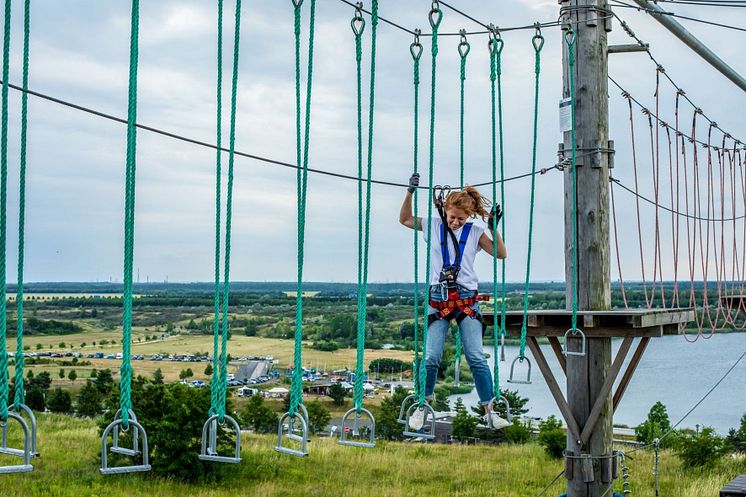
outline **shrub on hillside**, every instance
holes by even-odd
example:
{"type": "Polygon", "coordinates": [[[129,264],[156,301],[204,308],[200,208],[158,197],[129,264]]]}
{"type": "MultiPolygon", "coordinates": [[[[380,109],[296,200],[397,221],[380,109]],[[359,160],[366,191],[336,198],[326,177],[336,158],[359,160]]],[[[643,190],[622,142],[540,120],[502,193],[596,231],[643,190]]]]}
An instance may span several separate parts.
{"type": "Polygon", "coordinates": [[[273,433],[277,431],[279,419],[277,414],[265,403],[264,398],[260,395],[252,395],[241,413],[242,420],[257,433],[273,433]]]}
{"type": "Polygon", "coordinates": [[[511,424],[502,430],[505,442],[513,444],[524,444],[529,442],[531,438],[531,429],[530,422],[521,422],[517,417],[513,419],[511,424]]]}
{"type": "MultiPolygon", "coordinates": [[[[132,384],[133,409],[147,433],[150,453],[150,460],[153,475],[165,478],[189,482],[217,480],[225,473],[225,465],[199,461],[198,456],[201,449],[202,430],[210,408],[210,390],[191,388],[178,383],[170,384],[153,384],[139,376],[132,384]]],[[[219,434],[219,454],[224,455],[233,455],[234,435],[228,429],[231,425],[227,422],[219,434]]],[[[111,414],[102,418],[99,425],[101,432],[112,420],[112,406],[118,405],[119,388],[115,388],[107,402],[111,414]]],[[[120,456],[112,455],[110,458],[112,467],[120,462],[116,461],[120,456]]],[[[229,401],[226,406],[226,413],[233,412],[229,401]]],[[[126,464],[131,463],[131,459],[127,458],[122,461],[126,464]]]]}
{"type": "Polygon", "coordinates": [[[741,418],[740,422],[740,426],[737,431],[735,428],[730,429],[727,438],[727,442],[732,446],[733,450],[741,452],[746,452],[746,413],[741,418]]]}
{"type": "Polygon", "coordinates": [[[47,407],[51,412],[64,414],[68,414],[72,412],[72,399],[69,391],[59,388],[55,388],[50,394],[47,403],[47,407]]]}
{"type": "Polygon", "coordinates": [[[565,431],[563,430],[561,421],[552,415],[545,420],[540,422],[539,429],[539,433],[537,439],[540,445],[542,445],[547,453],[554,458],[561,458],[566,445],[566,441],[567,437],[565,431]]]}
{"type": "Polygon", "coordinates": [[[705,427],[698,433],[685,433],[680,436],[680,443],[677,444],[675,450],[681,459],[685,467],[713,467],[725,454],[728,450],[728,446],[723,438],[717,435],[712,427],[705,427]]]}
{"type": "Polygon", "coordinates": [[[662,438],[672,430],[670,422],[665,405],[658,400],[651,408],[645,421],[635,428],[636,440],[646,445],[652,444],[654,439],[659,438],[662,448],[672,448],[676,443],[676,437],[671,435],[662,438]]]}

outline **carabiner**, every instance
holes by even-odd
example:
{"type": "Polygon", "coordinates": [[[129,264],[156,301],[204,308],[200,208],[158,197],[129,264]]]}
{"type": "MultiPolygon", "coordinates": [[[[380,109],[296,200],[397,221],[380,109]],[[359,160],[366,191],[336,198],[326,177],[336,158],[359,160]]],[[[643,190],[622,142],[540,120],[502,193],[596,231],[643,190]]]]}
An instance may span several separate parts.
{"type": "Polygon", "coordinates": [[[414,30],[414,40],[410,46],[410,52],[412,56],[415,61],[419,60],[422,54],[423,48],[420,41],[421,30],[418,28],[414,30]]]}
{"type": "Polygon", "coordinates": [[[537,22],[534,24],[535,28],[535,34],[532,39],[532,43],[536,52],[540,52],[544,44],[544,38],[541,33],[540,23],[537,22]]]}
{"type": "Polygon", "coordinates": [[[458,46],[458,51],[461,58],[466,58],[470,50],[470,45],[466,38],[466,30],[461,28],[459,32],[460,36],[460,42],[458,46]]]}
{"type": "Polygon", "coordinates": [[[365,21],[362,15],[362,10],[363,6],[362,2],[357,2],[354,16],[350,22],[351,26],[353,32],[356,37],[360,37],[364,31],[365,25],[365,21]]]}

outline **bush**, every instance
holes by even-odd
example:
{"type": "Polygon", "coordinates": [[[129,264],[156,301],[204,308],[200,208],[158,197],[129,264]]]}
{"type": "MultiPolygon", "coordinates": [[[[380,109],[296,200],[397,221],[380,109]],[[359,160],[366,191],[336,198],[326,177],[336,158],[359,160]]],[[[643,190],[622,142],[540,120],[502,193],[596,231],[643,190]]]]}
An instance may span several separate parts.
{"type": "Polygon", "coordinates": [[[72,399],[69,391],[56,388],[50,393],[47,403],[47,407],[51,412],[64,414],[68,414],[72,412],[72,399]]]}
{"type": "Polygon", "coordinates": [[[252,428],[257,433],[273,433],[277,431],[279,419],[276,413],[264,402],[264,398],[259,395],[253,395],[248,401],[241,414],[242,420],[252,428]]]}
{"type": "Polygon", "coordinates": [[[651,408],[645,421],[635,428],[636,440],[646,445],[650,445],[656,438],[660,439],[662,448],[669,448],[673,447],[675,438],[669,437],[661,438],[672,429],[665,405],[658,400],[651,408]]]}
{"type": "Polygon", "coordinates": [[[321,341],[315,342],[312,346],[312,348],[321,351],[328,352],[332,352],[338,350],[339,346],[335,342],[331,341],[321,341]]]}
{"type": "Polygon", "coordinates": [[[567,436],[565,432],[562,428],[562,422],[552,415],[545,420],[540,422],[539,429],[539,433],[537,439],[539,443],[552,458],[561,458],[566,445],[567,436]]]}
{"type": "Polygon", "coordinates": [[[329,409],[322,403],[318,400],[314,400],[305,404],[308,412],[309,422],[309,431],[314,434],[315,434],[326,429],[331,419],[331,415],[329,409]]]}
{"type": "MultiPolygon", "coordinates": [[[[200,452],[203,426],[207,418],[211,400],[209,389],[190,388],[179,383],[154,385],[143,378],[139,377],[132,382],[133,410],[146,431],[151,455],[152,475],[173,480],[188,482],[213,481],[219,479],[228,472],[224,465],[200,461],[198,457],[200,452]]],[[[230,423],[225,423],[225,429],[219,430],[218,451],[221,455],[233,455],[234,442],[230,423]]],[[[119,392],[116,387],[107,401],[107,405],[117,405],[119,392]]],[[[100,426],[101,431],[112,421],[110,416],[101,420],[100,426]]],[[[113,455],[109,457],[112,466],[117,465],[119,456],[113,455]]],[[[229,400],[226,406],[226,413],[232,412],[232,407],[229,400]]],[[[130,464],[132,458],[125,458],[130,464]]]]}
{"type": "Polygon", "coordinates": [[[531,427],[530,422],[522,422],[517,418],[513,418],[512,424],[506,427],[502,430],[505,441],[512,444],[524,444],[529,442],[531,438],[531,427]]]}
{"type": "Polygon", "coordinates": [[[710,467],[715,466],[721,457],[728,451],[728,447],[724,439],[716,434],[713,428],[709,427],[705,427],[698,433],[687,433],[681,435],[681,443],[677,444],[675,450],[681,459],[685,467],[710,467]]]}
{"type": "Polygon", "coordinates": [[[741,452],[746,452],[746,414],[744,414],[740,421],[740,426],[738,430],[734,428],[730,429],[728,434],[727,441],[732,447],[735,450],[741,452]]]}

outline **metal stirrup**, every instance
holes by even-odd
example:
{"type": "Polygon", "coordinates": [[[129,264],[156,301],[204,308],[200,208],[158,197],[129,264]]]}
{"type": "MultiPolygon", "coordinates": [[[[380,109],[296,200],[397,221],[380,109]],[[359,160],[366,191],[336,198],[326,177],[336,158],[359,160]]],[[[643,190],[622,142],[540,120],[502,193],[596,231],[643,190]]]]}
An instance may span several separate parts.
{"type": "MultiPolygon", "coordinates": [[[[120,447],[119,442],[119,427],[118,425],[113,428],[113,443],[110,452],[122,455],[133,457],[139,453],[139,439],[137,430],[133,432],[133,440],[132,449],[120,447]]],[[[137,418],[135,414],[132,410],[129,410],[129,416],[131,420],[137,422],[137,418]]],[[[121,419],[121,408],[116,413],[114,419],[121,419]]]]}
{"type": "Polygon", "coordinates": [[[0,466],[0,474],[5,474],[27,472],[33,471],[33,467],[30,462],[31,456],[31,435],[27,422],[19,415],[9,411],[8,416],[5,422],[1,422],[3,439],[3,447],[14,453],[6,452],[6,454],[15,455],[21,455],[23,458],[23,464],[6,466],[0,466]],[[24,449],[21,451],[17,449],[7,449],[7,436],[8,422],[12,419],[18,421],[24,432],[24,449]]]}
{"type": "Polygon", "coordinates": [[[301,413],[296,411],[295,413],[286,412],[280,419],[278,426],[278,441],[275,450],[278,452],[296,456],[307,456],[308,428],[308,423],[306,419],[301,413]],[[283,445],[283,439],[290,439],[300,443],[300,449],[294,449],[283,445]],[[301,424],[301,435],[294,434],[295,426],[296,421],[301,424]],[[287,421],[287,431],[284,427],[287,421]]]}
{"type": "Polygon", "coordinates": [[[574,329],[570,328],[565,332],[564,337],[564,341],[562,353],[566,356],[586,356],[586,338],[584,332],[579,328],[574,329]],[[568,345],[568,339],[572,334],[573,338],[576,334],[580,334],[581,344],[581,352],[576,352],[570,351],[568,345]]]}
{"type": "Polygon", "coordinates": [[[101,465],[100,472],[105,475],[130,473],[137,472],[145,472],[150,471],[148,444],[146,430],[137,422],[132,420],[128,421],[131,426],[137,433],[133,434],[133,438],[140,437],[142,442],[142,464],[129,466],[111,467],[108,466],[108,458],[107,443],[108,435],[116,428],[123,424],[123,419],[115,419],[112,423],[107,426],[103,433],[101,441],[101,465]]]}
{"type": "Polygon", "coordinates": [[[417,398],[415,394],[410,394],[403,400],[401,405],[399,415],[397,419],[397,423],[407,425],[406,413],[408,409],[406,406],[408,401],[412,401],[415,402],[417,398]]]}
{"type": "MultiPolygon", "coordinates": [[[[493,412],[497,412],[496,407],[497,403],[503,404],[506,410],[506,420],[511,424],[513,419],[510,409],[509,401],[503,396],[499,399],[493,397],[490,401],[488,405],[488,409],[489,413],[493,412]]],[[[487,416],[488,423],[491,429],[495,427],[492,426],[492,421],[491,416],[487,416]]]]}
{"type": "Polygon", "coordinates": [[[427,440],[431,440],[435,439],[435,411],[426,401],[422,406],[415,402],[407,411],[405,428],[402,435],[413,438],[419,438],[427,440]],[[421,429],[417,431],[411,431],[409,426],[410,418],[416,409],[424,410],[423,416],[423,424],[421,429]],[[429,427],[429,431],[425,429],[429,427]]]}
{"type": "Polygon", "coordinates": [[[510,371],[510,375],[507,381],[508,383],[521,384],[531,384],[531,370],[532,366],[531,362],[528,357],[524,357],[518,356],[512,361],[510,371]],[[524,363],[522,362],[526,361],[528,366],[526,380],[520,380],[514,379],[514,369],[517,362],[524,363]]]}
{"type": "Polygon", "coordinates": [[[220,424],[219,419],[219,415],[212,415],[206,422],[203,427],[201,447],[200,460],[207,461],[230,463],[235,464],[240,463],[241,459],[241,433],[240,428],[235,419],[227,415],[224,416],[224,420],[227,420],[231,425],[236,433],[235,450],[235,454],[233,457],[227,456],[219,456],[217,448],[217,436],[220,424]]]}
{"type": "Polygon", "coordinates": [[[338,444],[349,446],[371,448],[375,447],[375,420],[373,414],[368,410],[362,407],[358,413],[356,406],[344,413],[341,424],[341,436],[338,444]],[[363,415],[371,420],[369,426],[362,426],[369,431],[365,437],[361,436],[361,425],[360,421],[363,415]],[[366,441],[362,441],[348,440],[348,435],[352,437],[358,437],[366,441]],[[354,415],[351,426],[347,424],[349,416],[354,415]],[[347,433],[347,428],[350,428],[350,434],[347,433]]]}
{"type": "MultiPolygon", "coordinates": [[[[24,420],[29,428],[30,429],[31,439],[30,443],[31,457],[35,457],[39,456],[36,445],[37,435],[37,422],[32,410],[26,404],[20,404],[19,409],[16,413],[20,416],[24,413],[28,416],[28,420],[24,420]]],[[[25,455],[25,450],[16,449],[8,447],[7,440],[7,423],[2,425],[2,432],[0,450],[0,454],[24,457],[25,455]]]]}

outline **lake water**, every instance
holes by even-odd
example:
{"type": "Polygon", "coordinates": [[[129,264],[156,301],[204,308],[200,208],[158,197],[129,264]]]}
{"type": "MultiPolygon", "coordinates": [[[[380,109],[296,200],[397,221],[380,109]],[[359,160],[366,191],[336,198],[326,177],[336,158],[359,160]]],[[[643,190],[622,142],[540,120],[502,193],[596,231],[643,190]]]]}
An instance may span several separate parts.
{"type": "MultiPolygon", "coordinates": [[[[639,365],[614,416],[614,422],[634,426],[644,421],[649,410],[657,400],[665,404],[672,424],[677,422],[707,393],[746,350],[746,333],[716,334],[709,339],[700,338],[694,343],[688,343],[683,336],[667,336],[651,339],[639,365]]],[[[722,435],[727,434],[728,429],[739,426],[741,417],[746,411],[746,358],[744,358],[718,387],[678,426],[694,428],[696,424],[711,426],[722,435]]],[[[518,390],[521,396],[528,398],[529,416],[545,418],[553,414],[561,419],[561,415],[539,370],[528,347],[525,354],[532,362],[532,385],[507,383],[511,361],[518,355],[518,346],[506,346],[506,362],[499,363],[502,389],[518,390]]],[[[549,344],[540,346],[561,388],[565,393],[565,377],[549,344]]],[[[461,396],[466,405],[471,406],[479,401],[475,390],[469,394],[461,396]]],[[[612,358],[621,344],[621,340],[613,340],[612,345],[612,358]]],[[[625,361],[625,369],[639,340],[637,338],[625,361]]],[[[491,355],[488,361],[492,369],[494,359],[491,355]]],[[[451,406],[459,396],[451,396],[451,406]]],[[[492,347],[486,348],[485,352],[492,354],[492,347]]],[[[617,383],[623,373],[624,367],[617,378],[617,383]]],[[[525,368],[520,370],[525,378],[525,368]]]]}

